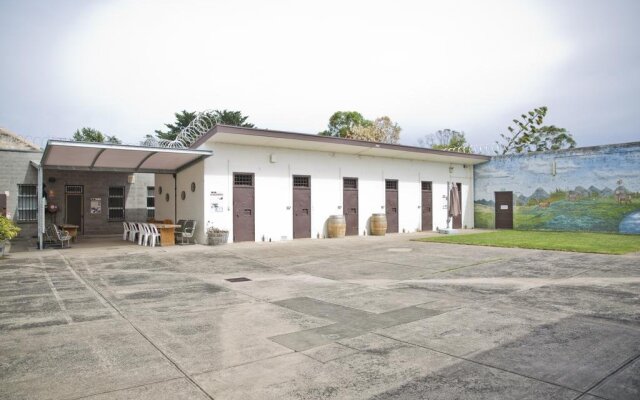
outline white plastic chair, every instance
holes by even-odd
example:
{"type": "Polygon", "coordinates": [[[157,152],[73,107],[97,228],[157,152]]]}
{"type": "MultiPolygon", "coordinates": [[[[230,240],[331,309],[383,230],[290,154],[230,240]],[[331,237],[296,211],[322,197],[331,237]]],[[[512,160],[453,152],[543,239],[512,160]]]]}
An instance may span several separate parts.
{"type": "Polygon", "coordinates": [[[147,245],[149,235],[149,231],[146,223],[138,223],[138,228],[140,233],[139,236],[138,241],[138,245],[147,245]]]}
{"type": "Polygon", "coordinates": [[[127,240],[130,230],[129,225],[127,222],[123,222],[123,235],[122,240],[127,240]]]}
{"type": "Polygon", "coordinates": [[[130,241],[135,243],[137,234],[140,234],[140,231],[138,225],[135,223],[129,223],[129,239],[130,241]]]}
{"type": "Polygon", "coordinates": [[[150,245],[151,247],[155,247],[156,243],[156,239],[160,244],[160,234],[158,231],[157,227],[153,224],[149,224],[148,227],[150,230],[149,237],[150,241],[150,245]]]}

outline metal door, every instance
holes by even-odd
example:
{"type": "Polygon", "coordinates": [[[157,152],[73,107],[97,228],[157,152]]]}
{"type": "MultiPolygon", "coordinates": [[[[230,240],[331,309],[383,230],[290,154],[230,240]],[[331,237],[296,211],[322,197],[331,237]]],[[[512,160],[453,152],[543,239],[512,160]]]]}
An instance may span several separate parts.
{"type": "Polygon", "coordinates": [[[422,210],[422,231],[429,231],[433,230],[433,216],[432,205],[433,201],[432,192],[432,182],[423,181],[421,184],[422,188],[422,202],[421,206],[422,210]]]}
{"type": "Polygon", "coordinates": [[[80,231],[82,227],[83,205],[83,194],[66,194],[65,216],[65,223],[67,224],[76,225],[80,227],[80,231]]]}
{"type": "MultiPolygon", "coordinates": [[[[462,227],[462,212],[458,215],[453,217],[452,228],[455,229],[461,229],[462,227]]],[[[459,201],[461,212],[463,207],[462,198],[462,187],[461,183],[456,183],[458,191],[459,201]]]]}
{"type": "Polygon", "coordinates": [[[358,219],[358,178],[343,178],[343,211],[346,222],[346,235],[358,235],[359,228],[358,219]]]}
{"type": "Polygon", "coordinates": [[[233,227],[233,242],[251,241],[255,241],[255,197],[254,174],[248,173],[233,173],[234,180],[233,195],[233,210],[234,214],[233,227]]]}
{"type": "Polygon", "coordinates": [[[513,192],[509,191],[510,192],[495,192],[495,229],[513,229],[513,192]]]}
{"type": "Polygon", "coordinates": [[[293,176],[293,238],[311,238],[311,217],[310,213],[311,207],[311,201],[310,176],[293,176]]]}
{"type": "Polygon", "coordinates": [[[399,233],[398,210],[398,180],[385,180],[386,196],[385,206],[387,223],[387,233],[399,233]]]}

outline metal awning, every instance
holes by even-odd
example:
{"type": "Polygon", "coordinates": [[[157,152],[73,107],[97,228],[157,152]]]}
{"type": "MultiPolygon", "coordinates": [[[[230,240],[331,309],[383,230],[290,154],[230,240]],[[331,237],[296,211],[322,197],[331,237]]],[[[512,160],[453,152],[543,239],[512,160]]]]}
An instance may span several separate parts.
{"type": "Polygon", "coordinates": [[[175,173],[211,155],[212,151],[202,150],[159,148],[142,146],[136,146],[96,143],[88,143],[67,141],[49,140],[42,156],[41,166],[47,169],[123,172],[158,173],[175,173]]]}

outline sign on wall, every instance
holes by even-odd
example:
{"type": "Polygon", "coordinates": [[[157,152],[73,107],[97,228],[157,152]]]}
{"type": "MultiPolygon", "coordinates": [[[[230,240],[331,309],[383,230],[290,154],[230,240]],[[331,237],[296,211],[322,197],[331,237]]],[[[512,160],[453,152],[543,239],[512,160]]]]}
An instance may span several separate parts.
{"type": "Polygon", "coordinates": [[[91,198],[90,201],[90,213],[93,214],[101,214],[101,198],[91,198]]]}

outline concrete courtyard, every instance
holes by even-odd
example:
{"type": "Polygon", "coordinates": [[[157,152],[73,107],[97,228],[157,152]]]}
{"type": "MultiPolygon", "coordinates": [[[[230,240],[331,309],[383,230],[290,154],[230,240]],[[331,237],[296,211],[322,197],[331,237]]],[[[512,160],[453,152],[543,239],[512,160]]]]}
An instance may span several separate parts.
{"type": "Polygon", "coordinates": [[[220,247],[186,246],[150,249],[114,241],[105,246],[18,253],[0,262],[0,399],[534,399],[640,399],[640,255],[614,256],[422,243],[409,240],[419,235],[408,235],[225,245],[220,247]]]}

